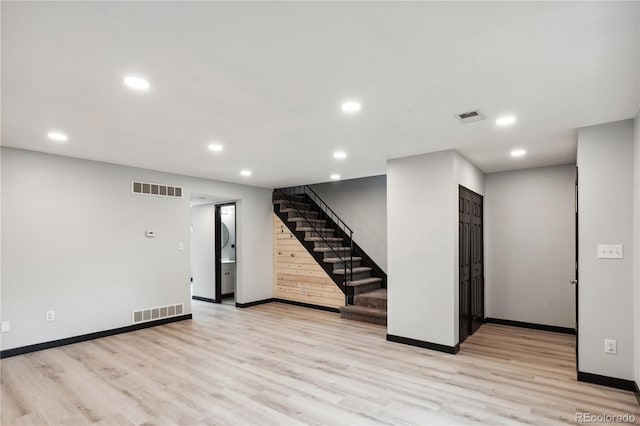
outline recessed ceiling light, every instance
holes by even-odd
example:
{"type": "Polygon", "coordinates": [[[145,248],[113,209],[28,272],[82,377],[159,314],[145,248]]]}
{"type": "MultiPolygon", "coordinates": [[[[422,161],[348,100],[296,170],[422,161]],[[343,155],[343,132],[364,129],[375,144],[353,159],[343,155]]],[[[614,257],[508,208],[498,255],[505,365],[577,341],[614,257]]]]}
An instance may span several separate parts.
{"type": "Polygon", "coordinates": [[[123,81],[125,85],[132,89],[140,91],[144,91],[149,90],[150,86],[149,82],[145,79],[139,76],[130,75],[125,77],[123,81]]]}
{"type": "Polygon", "coordinates": [[[504,117],[499,117],[496,121],[496,125],[501,126],[507,126],[512,124],[515,123],[516,119],[514,116],[502,116],[504,117]]]}
{"type": "Polygon", "coordinates": [[[330,179],[333,180],[338,180],[342,177],[338,174],[332,174],[331,176],[330,174],[330,179]]]}
{"type": "Polygon", "coordinates": [[[346,113],[355,113],[361,110],[361,104],[357,101],[353,100],[349,100],[344,102],[343,102],[341,106],[342,111],[346,113]]]}
{"type": "Polygon", "coordinates": [[[208,149],[214,152],[219,152],[223,151],[224,148],[223,145],[222,145],[218,143],[211,143],[208,145],[208,149]]]}
{"type": "Polygon", "coordinates": [[[249,170],[244,169],[246,170],[241,170],[240,174],[243,176],[248,177],[252,175],[252,172],[249,170]]]}
{"type": "Polygon", "coordinates": [[[68,140],[68,136],[65,134],[60,132],[54,131],[50,131],[47,135],[48,138],[54,141],[60,142],[64,142],[68,140]]]}
{"type": "Polygon", "coordinates": [[[344,159],[348,156],[347,155],[345,152],[341,151],[337,151],[333,153],[333,157],[336,159],[340,159],[338,160],[344,159]]]}
{"type": "Polygon", "coordinates": [[[522,149],[514,149],[516,150],[512,150],[510,154],[513,157],[521,157],[525,155],[526,154],[526,150],[522,149]]]}

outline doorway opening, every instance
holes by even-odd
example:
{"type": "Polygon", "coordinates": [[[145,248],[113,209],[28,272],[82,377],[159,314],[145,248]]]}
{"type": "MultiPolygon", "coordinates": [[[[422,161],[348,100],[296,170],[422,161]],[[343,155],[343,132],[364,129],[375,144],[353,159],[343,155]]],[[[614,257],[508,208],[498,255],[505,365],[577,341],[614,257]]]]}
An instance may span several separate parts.
{"type": "Polygon", "coordinates": [[[483,232],[483,197],[476,193],[462,186],[459,186],[459,342],[462,343],[467,337],[475,332],[484,322],[484,255],[483,232]]]}
{"type": "Polygon", "coordinates": [[[193,194],[191,201],[191,298],[205,302],[230,304],[235,306],[236,284],[236,203],[220,203],[227,200],[218,197],[193,194]]]}
{"type": "Polygon", "coordinates": [[[233,203],[215,205],[215,256],[216,262],[215,269],[216,273],[215,286],[215,299],[219,303],[231,304],[235,307],[236,277],[236,204],[233,203]]]}

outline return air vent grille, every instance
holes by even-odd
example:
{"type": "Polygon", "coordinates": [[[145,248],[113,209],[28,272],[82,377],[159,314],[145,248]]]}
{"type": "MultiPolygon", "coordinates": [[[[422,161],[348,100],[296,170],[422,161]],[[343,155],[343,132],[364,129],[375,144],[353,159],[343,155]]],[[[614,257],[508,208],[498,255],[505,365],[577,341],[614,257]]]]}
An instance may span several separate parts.
{"type": "Polygon", "coordinates": [[[474,122],[481,121],[485,118],[479,110],[472,110],[474,111],[470,111],[455,115],[457,116],[455,117],[459,119],[458,120],[464,124],[466,124],[474,122]]]}
{"type": "Polygon", "coordinates": [[[183,314],[183,304],[175,304],[177,305],[172,305],[150,308],[139,310],[134,310],[132,313],[132,322],[133,324],[151,321],[170,317],[179,316],[183,314]]]}
{"type": "Polygon", "coordinates": [[[162,184],[146,182],[136,181],[132,181],[132,193],[136,194],[145,195],[165,197],[178,198],[183,198],[183,188],[178,186],[174,186],[162,184]]]}

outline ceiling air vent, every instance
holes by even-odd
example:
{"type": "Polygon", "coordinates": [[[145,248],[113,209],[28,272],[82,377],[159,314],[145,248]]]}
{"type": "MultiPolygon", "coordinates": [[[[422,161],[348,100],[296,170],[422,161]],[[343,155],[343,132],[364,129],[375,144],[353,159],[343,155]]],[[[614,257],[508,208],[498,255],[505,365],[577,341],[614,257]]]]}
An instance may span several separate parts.
{"type": "Polygon", "coordinates": [[[455,115],[457,116],[455,117],[459,119],[461,123],[466,124],[484,120],[485,117],[482,114],[479,110],[474,110],[472,111],[466,112],[459,114],[455,115]]]}
{"type": "Polygon", "coordinates": [[[175,186],[153,183],[136,181],[132,181],[132,193],[136,194],[145,195],[165,197],[178,198],[182,198],[183,194],[183,187],[175,186]]]}

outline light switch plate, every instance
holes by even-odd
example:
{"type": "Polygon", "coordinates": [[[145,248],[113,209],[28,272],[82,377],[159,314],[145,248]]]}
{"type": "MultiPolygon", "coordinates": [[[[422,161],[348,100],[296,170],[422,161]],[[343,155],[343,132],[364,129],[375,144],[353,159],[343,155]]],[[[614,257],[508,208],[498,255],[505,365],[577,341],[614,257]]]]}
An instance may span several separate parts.
{"type": "Polygon", "coordinates": [[[9,332],[10,330],[10,322],[6,321],[2,321],[4,322],[1,322],[1,332],[4,333],[9,332]]]}
{"type": "Polygon", "coordinates": [[[597,257],[600,259],[620,259],[624,258],[623,248],[623,244],[597,244],[597,257]]]}

